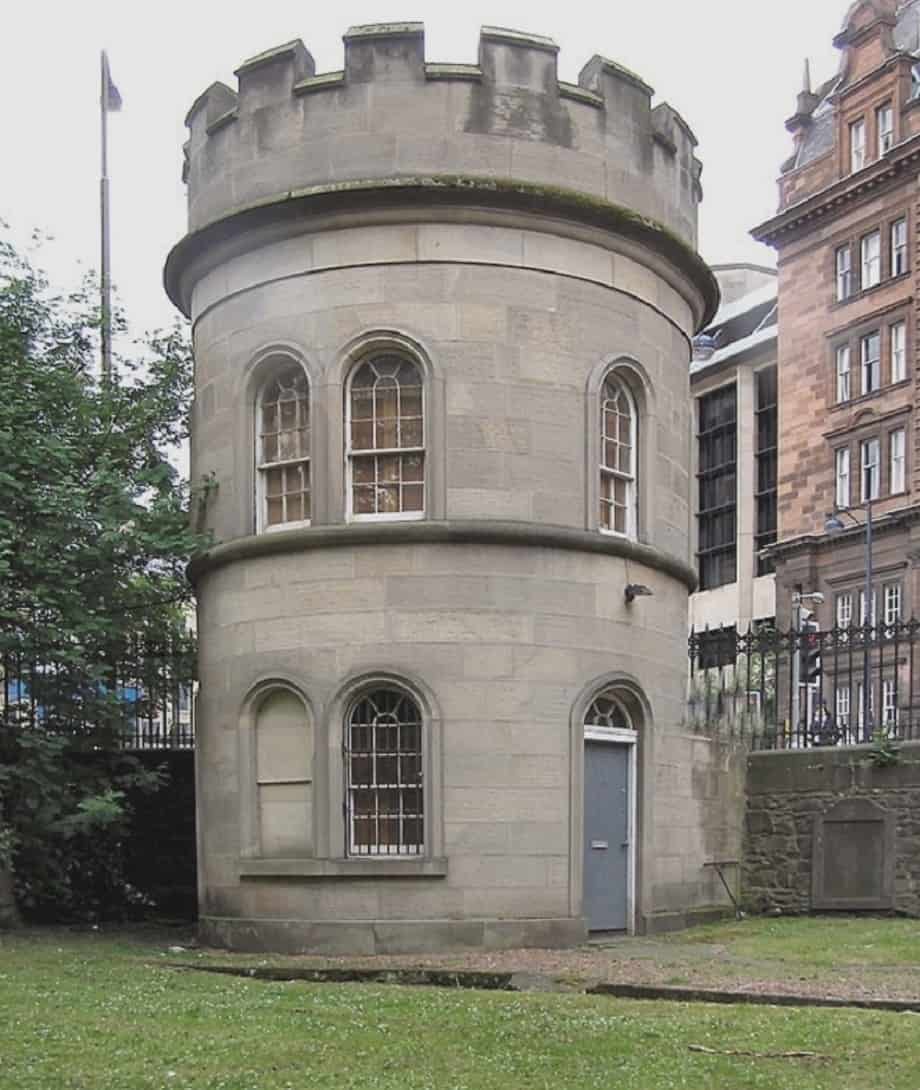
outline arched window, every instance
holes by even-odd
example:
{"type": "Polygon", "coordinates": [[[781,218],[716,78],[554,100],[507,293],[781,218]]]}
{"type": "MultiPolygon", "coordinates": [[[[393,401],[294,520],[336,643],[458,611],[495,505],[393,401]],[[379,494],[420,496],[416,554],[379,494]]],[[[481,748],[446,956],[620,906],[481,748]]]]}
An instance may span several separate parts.
{"type": "Polygon", "coordinates": [[[637,415],[633,398],[620,378],[612,373],[607,376],[601,389],[600,410],[600,527],[604,531],[635,537],[637,520],[636,460],[637,448],[637,415]]]}
{"type": "Polygon", "coordinates": [[[350,706],[345,725],[345,758],[348,855],[420,855],[424,849],[423,721],[421,711],[413,697],[399,687],[384,685],[365,692],[350,706]]]}
{"type": "Polygon", "coordinates": [[[308,522],[311,517],[310,448],[310,396],[308,380],[302,366],[293,363],[274,373],[262,387],[257,407],[257,498],[259,513],[259,527],[266,530],[292,523],[308,522]]]}
{"type": "Polygon", "coordinates": [[[422,374],[418,365],[402,356],[391,353],[381,353],[366,360],[353,373],[349,386],[347,409],[348,512],[353,519],[418,518],[424,514],[425,473],[424,394],[422,374]]]}
{"type": "Polygon", "coordinates": [[[608,689],[598,695],[593,699],[586,712],[584,724],[586,728],[597,728],[609,730],[635,730],[632,718],[622,702],[612,690],[608,689]]]}

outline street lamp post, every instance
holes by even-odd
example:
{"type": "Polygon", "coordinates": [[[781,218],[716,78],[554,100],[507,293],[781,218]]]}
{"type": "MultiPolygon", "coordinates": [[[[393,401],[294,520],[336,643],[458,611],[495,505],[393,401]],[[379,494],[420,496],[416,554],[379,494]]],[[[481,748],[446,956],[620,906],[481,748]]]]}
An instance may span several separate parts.
{"type": "Polygon", "coordinates": [[[869,653],[869,641],[874,630],[873,603],[873,525],[871,487],[866,488],[865,519],[863,524],[847,510],[836,510],[826,518],[825,529],[828,534],[834,534],[842,531],[846,528],[839,515],[846,514],[856,526],[864,526],[865,556],[865,572],[863,634],[863,680],[862,703],[863,731],[865,741],[871,740],[872,731],[870,723],[871,699],[871,667],[869,653]]]}

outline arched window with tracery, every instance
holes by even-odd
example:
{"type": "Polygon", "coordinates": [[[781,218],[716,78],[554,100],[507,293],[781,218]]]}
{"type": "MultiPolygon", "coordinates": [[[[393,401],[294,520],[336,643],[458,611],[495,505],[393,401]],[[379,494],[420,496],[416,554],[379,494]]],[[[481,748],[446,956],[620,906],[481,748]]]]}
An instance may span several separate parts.
{"type": "Polygon", "coordinates": [[[425,455],[424,386],[421,368],[414,362],[396,353],[380,353],[369,358],[355,369],[349,384],[347,406],[348,514],[355,519],[418,518],[425,513],[425,455]]]}
{"type": "Polygon", "coordinates": [[[601,390],[600,409],[600,526],[602,530],[630,537],[636,537],[637,513],[637,491],[636,468],[637,442],[637,415],[634,401],[626,385],[614,372],[606,377],[601,390]]]}
{"type": "Polygon", "coordinates": [[[260,529],[268,530],[290,524],[310,522],[311,513],[310,446],[310,391],[306,374],[300,364],[292,363],[274,372],[263,385],[257,402],[257,480],[258,524],[260,529]]]}
{"type": "Polygon", "coordinates": [[[588,728],[596,728],[604,730],[614,730],[633,731],[635,727],[629,712],[622,701],[613,690],[608,689],[600,693],[594,698],[589,706],[585,715],[584,726],[588,728]]]}
{"type": "Polygon", "coordinates": [[[347,848],[349,855],[416,855],[424,852],[423,716],[419,705],[409,693],[393,685],[381,685],[366,692],[355,700],[348,711],[345,724],[345,770],[346,774],[347,848]]]}

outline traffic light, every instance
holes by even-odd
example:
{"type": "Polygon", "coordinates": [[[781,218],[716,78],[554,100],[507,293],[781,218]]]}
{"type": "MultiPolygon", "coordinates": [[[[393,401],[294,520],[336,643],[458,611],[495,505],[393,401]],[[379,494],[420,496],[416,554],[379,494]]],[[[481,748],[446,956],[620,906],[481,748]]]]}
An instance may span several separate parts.
{"type": "Polygon", "coordinates": [[[800,683],[811,684],[819,679],[822,667],[821,660],[821,644],[818,622],[812,617],[802,619],[799,638],[800,668],[800,683]]]}

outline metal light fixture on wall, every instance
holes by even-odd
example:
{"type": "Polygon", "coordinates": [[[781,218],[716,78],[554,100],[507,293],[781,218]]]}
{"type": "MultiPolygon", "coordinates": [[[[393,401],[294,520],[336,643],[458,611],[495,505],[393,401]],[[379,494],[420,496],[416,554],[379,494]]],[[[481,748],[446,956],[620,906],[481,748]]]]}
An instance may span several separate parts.
{"type": "Polygon", "coordinates": [[[637,597],[652,596],[654,592],[647,586],[640,584],[627,584],[624,591],[625,602],[630,605],[637,597]]]}

